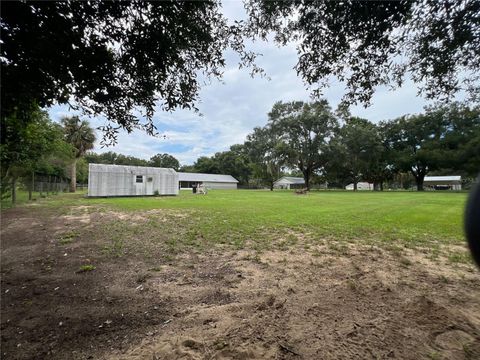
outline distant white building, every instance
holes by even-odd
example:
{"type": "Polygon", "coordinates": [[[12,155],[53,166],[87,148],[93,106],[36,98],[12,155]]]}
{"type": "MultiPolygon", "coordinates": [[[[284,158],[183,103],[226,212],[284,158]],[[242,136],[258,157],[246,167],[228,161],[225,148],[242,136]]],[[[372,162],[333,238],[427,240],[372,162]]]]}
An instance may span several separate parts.
{"type": "Polygon", "coordinates": [[[425,176],[424,181],[424,186],[437,190],[461,190],[461,176],[425,176]]]}
{"type": "MultiPolygon", "coordinates": [[[[374,184],[366,182],[358,182],[357,185],[357,190],[374,190],[374,184]]],[[[354,190],[354,184],[352,183],[345,187],[346,190],[354,190]]]]}
{"type": "Polygon", "coordinates": [[[295,177],[285,176],[281,178],[274,182],[274,188],[281,189],[295,189],[304,188],[305,186],[305,182],[304,178],[300,177],[295,177]]]}
{"type": "Polygon", "coordinates": [[[178,172],[179,180],[179,186],[180,190],[191,190],[193,186],[197,186],[202,185],[209,189],[237,189],[238,182],[235,178],[230,175],[218,174],[191,173],[178,172]]]}
{"type": "Polygon", "coordinates": [[[178,195],[178,175],[175,170],[168,168],[133,166],[98,164],[89,164],[88,189],[88,196],[93,197],[126,196],[170,195],[178,195]]]}

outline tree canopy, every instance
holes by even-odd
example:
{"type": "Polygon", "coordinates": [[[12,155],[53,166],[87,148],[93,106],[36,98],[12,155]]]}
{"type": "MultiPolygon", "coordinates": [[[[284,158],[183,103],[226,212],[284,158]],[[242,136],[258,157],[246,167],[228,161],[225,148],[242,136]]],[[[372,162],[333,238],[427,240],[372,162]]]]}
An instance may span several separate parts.
{"type": "Polygon", "coordinates": [[[346,84],[345,102],[368,104],[376,88],[381,85],[399,86],[410,76],[427,98],[444,100],[465,89],[473,101],[480,98],[480,48],[477,41],[480,36],[480,2],[476,0],[324,1],[297,0],[291,1],[245,0],[247,20],[231,22],[223,15],[220,1],[189,1],[177,2],[132,0],[128,1],[63,1],[51,2],[29,1],[1,1],[1,117],[2,121],[14,113],[19,119],[36,106],[47,107],[55,103],[68,104],[93,116],[104,115],[108,121],[104,127],[104,144],[115,143],[118,129],[132,130],[139,127],[154,135],[156,131],[152,120],[155,110],[194,109],[202,82],[207,79],[220,78],[225,64],[224,51],[229,48],[240,54],[240,66],[251,66],[252,73],[263,72],[255,63],[256,54],[246,48],[246,39],[267,38],[273,32],[277,44],[296,43],[299,56],[296,71],[316,93],[334,77],[346,84]]]}
{"type": "Polygon", "coordinates": [[[331,160],[329,164],[329,170],[337,173],[342,170],[345,175],[354,185],[354,190],[357,190],[357,183],[369,173],[373,173],[374,164],[381,156],[383,149],[380,135],[377,126],[365,119],[354,117],[348,118],[343,126],[337,130],[330,144],[330,153],[329,157],[331,160]]]}
{"type": "Polygon", "coordinates": [[[165,153],[163,154],[157,154],[151,157],[148,163],[149,166],[158,167],[168,168],[172,168],[177,171],[179,170],[180,164],[178,160],[173,156],[169,154],[165,153]]]}
{"type": "Polygon", "coordinates": [[[12,191],[11,197],[13,203],[15,203],[16,193],[16,182],[18,178],[23,177],[31,180],[32,174],[38,172],[59,175],[63,175],[63,169],[65,162],[69,162],[74,155],[74,151],[73,147],[64,141],[63,131],[60,125],[51,121],[47,112],[38,108],[32,108],[28,115],[28,120],[25,125],[22,120],[16,118],[15,113],[3,120],[1,129],[2,143],[0,147],[1,175],[0,182],[2,197],[7,195],[8,190],[12,191]],[[55,156],[55,160],[51,159],[55,156]]]}
{"type": "Polygon", "coordinates": [[[108,151],[100,154],[93,152],[87,152],[85,155],[85,159],[87,163],[108,164],[122,165],[143,166],[148,166],[148,161],[143,159],[138,158],[133,156],[120,154],[112,151],[108,151]]]}
{"type": "Polygon", "coordinates": [[[318,1],[302,0],[290,1],[248,0],[246,6],[249,16],[249,29],[252,36],[267,39],[270,32],[274,32],[276,42],[282,45],[292,42],[296,43],[299,58],[295,68],[303,79],[318,92],[334,77],[346,84],[345,103],[369,103],[376,88],[381,85],[400,86],[408,75],[420,88],[420,92],[430,99],[447,99],[464,89],[473,100],[480,101],[480,48],[477,43],[480,36],[480,2],[476,0],[419,0],[381,1],[318,1]]]}
{"type": "Polygon", "coordinates": [[[251,163],[252,175],[265,181],[269,186],[271,191],[273,190],[274,182],[280,178],[281,170],[286,163],[286,159],[282,145],[277,134],[272,129],[270,125],[266,125],[268,126],[255,128],[252,133],[248,135],[244,145],[249,157],[251,163]]]}
{"type": "Polygon", "coordinates": [[[302,172],[305,182],[306,187],[309,188],[311,179],[315,172],[322,169],[326,164],[328,160],[327,155],[327,149],[329,141],[337,124],[337,120],[326,100],[310,103],[306,103],[299,101],[285,103],[279,102],[274,105],[269,115],[269,123],[273,131],[278,137],[280,144],[276,147],[285,158],[286,163],[302,172]]]}
{"type": "Polygon", "coordinates": [[[94,130],[90,126],[87,120],[81,120],[77,115],[72,117],[66,117],[62,118],[61,122],[63,126],[65,141],[73,147],[74,151],[72,162],[70,168],[70,192],[76,192],[76,176],[77,172],[76,165],[78,159],[85,155],[87,151],[93,149],[96,138],[94,130]]]}
{"type": "Polygon", "coordinates": [[[223,51],[229,46],[240,54],[242,65],[251,65],[254,55],[244,50],[240,25],[229,25],[220,10],[220,3],[215,1],[192,1],[178,2],[142,1],[129,1],[88,2],[78,1],[47,2],[27,1],[7,1],[1,3],[1,34],[2,96],[1,107],[2,119],[20,109],[27,109],[34,103],[42,107],[49,106],[57,102],[80,108],[89,115],[103,115],[111,122],[104,127],[106,143],[116,143],[116,129],[121,127],[130,132],[137,127],[143,128],[150,134],[155,133],[152,117],[158,104],[162,110],[172,110],[178,108],[194,108],[198,95],[201,79],[221,76],[224,63],[223,51]]]}
{"type": "Polygon", "coordinates": [[[480,107],[471,108],[455,103],[448,106],[432,107],[422,114],[401,117],[392,121],[384,123],[386,131],[386,140],[392,154],[391,161],[397,169],[411,172],[416,180],[418,189],[422,191],[424,177],[431,171],[439,169],[446,169],[472,176],[478,171],[480,148],[480,107]]]}
{"type": "Polygon", "coordinates": [[[215,153],[212,157],[204,156],[199,157],[191,167],[184,167],[181,171],[215,174],[228,174],[233,176],[242,184],[248,184],[251,171],[249,159],[244,145],[237,144],[231,146],[229,150],[215,153]]]}

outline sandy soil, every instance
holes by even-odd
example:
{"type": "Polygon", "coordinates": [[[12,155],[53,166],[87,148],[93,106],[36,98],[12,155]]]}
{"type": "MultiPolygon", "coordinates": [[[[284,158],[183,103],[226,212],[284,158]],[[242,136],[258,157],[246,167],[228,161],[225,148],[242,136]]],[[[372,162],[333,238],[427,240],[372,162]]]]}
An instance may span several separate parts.
{"type": "MultiPolygon", "coordinates": [[[[26,207],[3,212],[1,222],[1,351],[3,359],[344,359],[480,359],[480,272],[471,265],[452,266],[440,260],[433,262],[423,253],[410,251],[399,256],[375,247],[352,245],[337,253],[326,246],[319,246],[314,253],[302,250],[301,246],[256,254],[252,252],[214,249],[201,253],[187,252],[170,261],[133,254],[117,258],[103,254],[101,242],[92,234],[105,216],[85,208],[72,214],[57,216],[26,207]],[[71,243],[61,245],[57,239],[75,228],[80,235],[71,243]],[[96,270],[80,272],[80,265],[95,264],[96,270]]],[[[134,217],[128,219],[142,221],[140,216],[134,217]]]]}

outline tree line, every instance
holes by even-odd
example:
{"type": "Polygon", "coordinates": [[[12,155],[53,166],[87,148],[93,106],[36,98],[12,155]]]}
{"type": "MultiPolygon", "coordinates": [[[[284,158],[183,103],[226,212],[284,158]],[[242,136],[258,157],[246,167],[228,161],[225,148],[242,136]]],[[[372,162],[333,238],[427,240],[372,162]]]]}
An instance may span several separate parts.
{"type": "Polygon", "coordinates": [[[277,102],[269,113],[266,126],[254,128],[243,144],[232,145],[228,151],[216,153],[213,157],[200,157],[187,171],[230,174],[246,185],[255,183],[272,188],[274,183],[281,175],[288,173],[298,174],[304,178],[306,188],[310,188],[313,181],[327,182],[339,188],[352,182],[356,191],[358,182],[366,181],[374,184],[375,190],[383,190],[384,183],[395,179],[406,187],[410,178],[414,180],[417,190],[422,191],[425,176],[432,173],[461,175],[474,178],[480,168],[480,107],[456,103],[428,108],[421,114],[404,116],[376,124],[362,118],[353,116],[344,108],[332,109],[326,100],[307,103],[301,101],[277,102]]]}
{"type": "Polygon", "coordinates": [[[85,164],[91,163],[120,165],[143,166],[171,168],[178,171],[180,167],[179,161],[173,156],[166,153],[160,154],[160,153],[153,156],[148,160],[143,159],[128,155],[121,154],[111,151],[103,153],[87,152],[84,157],[85,164]]]}
{"type": "Polygon", "coordinates": [[[5,118],[2,124],[2,142],[0,147],[1,175],[0,182],[2,199],[9,198],[15,203],[17,195],[17,189],[19,181],[29,190],[29,200],[32,199],[36,177],[48,178],[48,183],[55,183],[60,180],[70,180],[70,191],[74,192],[76,188],[77,163],[85,154],[88,150],[92,149],[96,139],[94,131],[90,126],[88,122],[77,117],[63,117],[59,123],[55,123],[49,118],[48,113],[37,106],[32,106],[27,114],[20,116],[15,112],[5,118]],[[28,118],[27,123],[22,122],[24,118],[28,118]]]}
{"type": "Polygon", "coordinates": [[[229,150],[216,153],[212,156],[201,156],[191,165],[181,165],[173,156],[166,154],[157,154],[148,161],[111,152],[100,154],[86,154],[87,162],[148,166],[171,167],[178,171],[233,175],[241,185],[249,187],[268,187],[272,190],[275,181],[284,175],[300,176],[304,178],[306,188],[310,188],[313,183],[329,183],[331,187],[338,188],[353,183],[355,191],[359,181],[373,183],[375,190],[382,190],[386,182],[395,182],[398,188],[410,188],[413,181],[419,191],[423,190],[424,177],[428,174],[461,175],[468,178],[474,178],[480,169],[480,107],[456,103],[426,108],[423,114],[405,115],[395,119],[382,121],[377,124],[363,118],[352,116],[346,108],[340,107],[333,110],[326,100],[307,103],[301,101],[277,102],[268,114],[267,125],[255,128],[247,137],[244,143],[230,146],[229,150]]]}
{"type": "Polygon", "coordinates": [[[67,179],[70,183],[70,191],[75,192],[77,179],[85,184],[88,180],[88,163],[165,167],[185,172],[195,172],[232,175],[244,186],[273,188],[274,181],[286,174],[303,176],[306,188],[310,188],[313,182],[328,182],[333,187],[342,187],[352,182],[356,191],[358,182],[367,181],[374,184],[375,190],[382,190],[385,183],[395,180],[405,187],[409,187],[409,178],[413,179],[419,191],[423,190],[423,182],[426,175],[431,173],[460,175],[474,178],[480,168],[480,107],[456,103],[428,108],[421,114],[404,116],[376,124],[359,117],[352,116],[346,108],[340,107],[334,111],[326,100],[307,103],[301,101],[277,102],[268,114],[268,120],[266,126],[254,128],[243,144],[232,145],[229,150],[198,158],[192,165],[181,165],[175,157],[169,154],[157,154],[147,160],[117,153],[111,151],[99,154],[90,151],[95,143],[95,134],[88,122],[77,117],[65,117],[58,123],[53,122],[46,111],[37,108],[28,115],[29,120],[26,126],[14,115],[6,118],[2,134],[4,141],[1,146],[1,182],[2,198],[9,197],[15,202],[18,180],[28,189],[31,197],[36,175],[67,179]]]}

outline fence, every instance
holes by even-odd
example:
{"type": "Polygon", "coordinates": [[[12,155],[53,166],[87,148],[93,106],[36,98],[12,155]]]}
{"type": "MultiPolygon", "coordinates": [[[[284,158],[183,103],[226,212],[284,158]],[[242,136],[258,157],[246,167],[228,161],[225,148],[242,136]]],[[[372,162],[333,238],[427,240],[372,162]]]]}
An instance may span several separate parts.
{"type": "MultiPolygon", "coordinates": [[[[70,180],[66,178],[58,176],[33,173],[28,176],[17,178],[15,181],[7,179],[2,179],[1,188],[2,207],[10,202],[15,203],[18,201],[23,202],[30,200],[34,200],[38,197],[45,197],[58,194],[64,192],[68,192],[70,189],[70,180]],[[15,190],[14,192],[13,186],[15,186],[15,190]]],[[[87,188],[87,184],[77,184],[77,190],[83,190],[87,188]]]]}
{"type": "Polygon", "coordinates": [[[69,187],[69,183],[66,179],[60,178],[53,176],[39,176],[35,176],[33,183],[31,180],[29,185],[28,181],[24,184],[27,190],[34,192],[38,192],[41,197],[44,193],[47,195],[50,193],[57,193],[67,191],[69,187]]]}

